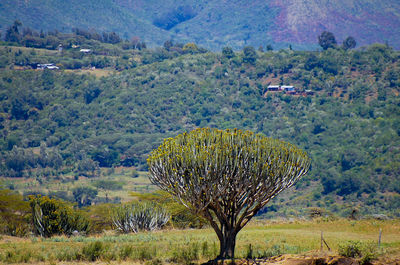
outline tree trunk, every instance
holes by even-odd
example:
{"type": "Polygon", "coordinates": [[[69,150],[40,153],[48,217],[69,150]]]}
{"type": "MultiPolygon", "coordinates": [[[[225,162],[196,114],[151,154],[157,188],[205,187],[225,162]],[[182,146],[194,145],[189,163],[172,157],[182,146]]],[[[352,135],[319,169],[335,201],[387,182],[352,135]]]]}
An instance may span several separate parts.
{"type": "Polygon", "coordinates": [[[220,253],[218,257],[218,259],[227,259],[234,258],[234,254],[236,241],[236,237],[237,233],[236,233],[233,228],[232,231],[224,231],[223,235],[222,240],[220,238],[220,253]]]}

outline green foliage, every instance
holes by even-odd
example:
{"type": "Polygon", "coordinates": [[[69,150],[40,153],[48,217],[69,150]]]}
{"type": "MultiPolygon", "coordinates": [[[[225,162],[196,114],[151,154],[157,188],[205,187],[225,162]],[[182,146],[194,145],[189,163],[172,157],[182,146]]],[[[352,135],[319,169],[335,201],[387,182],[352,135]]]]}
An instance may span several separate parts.
{"type": "Polygon", "coordinates": [[[121,182],[110,180],[98,180],[100,181],[96,181],[94,185],[99,189],[110,190],[122,190],[123,186],[123,183],[121,182]]]}
{"type": "Polygon", "coordinates": [[[342,45],[345,50],[347,50],[355,48],[357,43],[356,44],[356,40],[351,36],[348,37],[344,40],[342,45]]]}
{"type": "Polygon", "coordinates": [[[337,43],[334,34],[330,32],[325,31],[321,33],[322,34],[318,36],[318,42],[321,47],[325,50],[326,50],[329,48],[335,48],[337,43]]]}
{"type": "Polygon", "coordinates": [[[28,202],[24,201],[22,196],[10,190],[0,190],[0,233],[15,236],[24,236],[28,233],[30,229],[29,220],[30,216],[29,215],[30,211],[28,202]]]}
{"type": "Polygon", "coordinates": [[[222,55],[229,59],[233,58],[235,55],[235,54],[231,47],[224,47],[222,50],[222,55]]]}
{"type": "Polygon", "coordinates": [[[168,30],[183,22],[188,20],[196,16],[196,12],[193,10],[191,6],[178,6],[178,7],[163,14],[159,17],[155,19],[153,23],[154,25],[163,29],[168,30]]]}
{"type": "Polygon", "coordinates": [[[339,245],[339,251],[338,249],[339,254],[346,257],[359,258],[360,260],[360,264],[370,264],[370,262],[378,258],[379,253],[376,244],[372,242],[367,243],[363,243],[360,241],[349,241],[339,245]]]}
{"type": "Polygon", "coordinates": [[[75,200],[78,204],[79,207],[87,206],[91,205],[93,199],[97,196],[98,192],[97,190],[91,187],[78,187],[73,189],[73,195],[75,200]]]}
{"type": "Polygon", "coordinates": [[[345,243],[344,243],[339,246],[339,254],[348,257],[353,257],[353,258],[357,257],[361,257],[362,253],[361,251],[362,243],[359,241],[349,241],[345,243]]]}
{"type": "Polygon", "coordinates": [[[253,46],[247,46],[243,48],[243,62],[246,63],[254,64],[255,63],[257,58],[257,54],[253,46]]]}
{"type": "Polygon", "coordinates": [[[71,235],[75,231],[82,233],[88,233],[90,226],[89,221],[79,212],[74,210],[65,203],[55,199],[51,199],[46,196],[37,195],[37,196],[29,196],[32,215],[32,219],[34,231],[37,235],[44,237],[49,237],[58,234],[62,234],[71,235]]]}

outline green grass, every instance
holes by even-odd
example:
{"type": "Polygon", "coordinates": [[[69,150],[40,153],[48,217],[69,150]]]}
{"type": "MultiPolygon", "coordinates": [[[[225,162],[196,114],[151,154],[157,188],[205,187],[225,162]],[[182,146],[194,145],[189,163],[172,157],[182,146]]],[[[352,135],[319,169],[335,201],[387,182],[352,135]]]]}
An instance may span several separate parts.
{"type": "MultiPolygon", "coordinates": [[[[37,238],[25,239],[20,239],[4,236],[0,243],[0,262],[8,263],[37,262],[71,262],[76,261],[91,262],[95,260],[108,263],[112,261],[123,262],[154,263],[152,264],[166,263],[189,264],[193,262],[203,262],[213,258],[218,254],[219,244],[218,239],[211,228],[205,229],[181,230],[167,230],[124,235],[109,233],[96,236],[84,237],[69,237],[61,236],[44,239],[37,238]]],[[[236,252],[236,258],[255,257],[268,257],[283,254],[308,254],[318,252],[320,247],[320,232],[324,230],[324,238],[332,249],[332,254],[338,253],[339,247],[349,241],[359,241],[364,244],[377,244],[379,229],[382,228],[382,250],[388,255],[396,255],[400,250],[400,220],[384,221],[356,221],[338,220],[331,222],[316,222],[276,223],[261,221],[255,221],[238,234],[236,252]]]]}

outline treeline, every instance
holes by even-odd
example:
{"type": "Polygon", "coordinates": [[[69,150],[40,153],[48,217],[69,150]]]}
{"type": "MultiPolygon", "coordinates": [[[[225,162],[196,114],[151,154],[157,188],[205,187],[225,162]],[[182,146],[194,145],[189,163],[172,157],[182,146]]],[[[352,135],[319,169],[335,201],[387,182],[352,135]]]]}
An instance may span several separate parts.
{"type": "MultiPolygon", "coordinates": [[[[400,182],[397,177],[400,169],[400,152],[395,147],[400,143],[399,102],[398,96],[400,81],[399,52],[379,43],[359,50],[332,48],[319,52],[306,52],[286,50],[262,52],[248,46],[238,53],[227,47],[220,53],[204,52],[194,44],[181,45],[166,41],[164,47],[133,54],[125,54],[114,60],[131,61],[133,56],[137,56],[139,61],[135,67],[128,67],[117,75],[99,78],[89,75],[79,75],[62,71],[4,70],[0,72],[0,126],[1,174],[10,177],[36,177],[42,175],[63,179],[65,175],[96,177],[100,167],[133,166],[146,171],[146,159],[149,152],[160,144],[164,138],[199,127],[238,128],[250,130],[291,142],[306,150],[313,159],[310,175],[298,184],[298,189],[311,189],[316,197],[305,202],[315,206],[333,209],[338,206],[338,198],[363,203],[365,213],[380,209],[399,215],[391,203],[400,191],[400,182]],[[294,85],[299,91],[312,90],[315,96],[292,96],[268,91],[268,85],[294,85]],[[44,161],[39,149],[52,154],[44,161]]],[[[1,57],[11,61],[20,56],[15,51],[3,48],[1,57]]],[[[62,56],[48,56],[55,60],[62,56]]]]}
{"type": "Polygon", "coordinates": [[[101,43],[116,44],[120,44],[123,49],[136,49],[140,50],[146,48],[146,43],[136,36],[130,40],[132,41],[124,40],[115,32],[105,32],[99,33],[93,29],[89,30],[77,28],[73,28],[71,33],[63,33],[56,30],[45,32],[42,30],[39,32],[27,27],[22,28],[22,23],[17,19],[13,24],[7,28],[4,37],[4,41],[14,43],[27,47],[53,49],[57,49],[60,44],[67,49],[79,45],[93,45],[93,40],[101,43]]]}

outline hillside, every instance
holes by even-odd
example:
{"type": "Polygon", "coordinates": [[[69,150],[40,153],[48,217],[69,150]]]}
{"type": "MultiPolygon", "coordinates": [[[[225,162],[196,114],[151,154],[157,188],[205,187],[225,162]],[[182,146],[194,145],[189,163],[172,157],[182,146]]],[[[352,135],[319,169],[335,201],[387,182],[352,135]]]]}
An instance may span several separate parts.
{"type": "Polygon", "coordinates": [[[199,1],[183,0],[175,1],[107,0],[95,1],[91,0],[79,1],[74,0],[58,2],[43,0],[5,0],[0,3],[0,24],[4,30],[16,19],[20,19],[25,26],[35,29],[69,31],[76,27],[101,31],[115,31],[125,38],[137,36],[152,46],[158,46],[170,39],[179,42],[194,42],[206,48],[218,50],[227,45],[240,50],[244,45],[261,46],[271,45],[275,48],[286,48],[290,44],[297,49],[315,49],[318,35],[325,30],[333,32],[340,43],[348,36],[354,36],[360,46],[378,42],[383,43],[387,42],[395,48],[400,48],[400,4],[395,0],[373,1],[354,0],[320,1],[288,0],[282,1],[262,1],[258,0],[250,2],[205,0],[199,1]]]}
{"type": "Polygon", "coordinates": [[[49,50],[1,47],[0,52],[0,129],[1,171],[4,187],[13,188],[25,178],[32,178],[42,184],[56,180],[61,183],[82,177],[99,178],[99,167],[106,168],[122,166],[146,170],[146,158],[149,152],[160,144],[162,139],[199,127],[236,128],[262,133],[268,136],[289,141],[306,150],[312,158],[312,171],[296,187],[275,201],[266,212],[290,215],[304,214],[308,207],[319,207],[344,215],[353,209],[363,214],[384,213],[399,217],[400,170],[399,75],[399,53],[384,45],[373,45],[364,50],[329,50],[321,52],[301,52],[289,50],[262,52],[246,49],[241,52],[205,53],[194,47],[184,47],[182,54],[164,49],[148,50],[123,50],[112,44],[113,56],[91,54],[78,56],[73,49],[65,51],[63,57],[49,50]],[[98,71],[89,69],[62,70],[71,67],[98,64],[100,59],[108,64],[99,77],[89,74],[98,71]],[[267,90],[268,85],[294,85],[301,95],[293,95],[267,90]],[[31,70],[27,62],[46,62],[56,62],[61,70],[31,70]],[[315,94],[305,94],[309,89],[315,94]]]}

